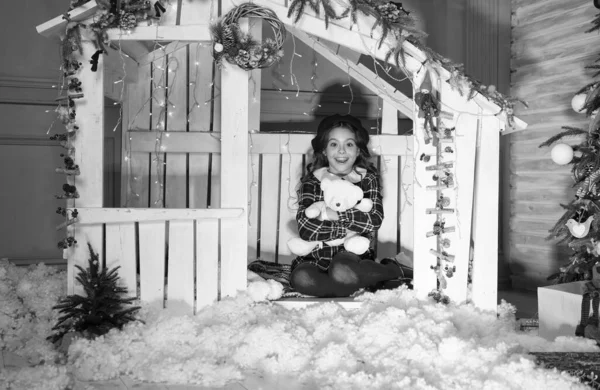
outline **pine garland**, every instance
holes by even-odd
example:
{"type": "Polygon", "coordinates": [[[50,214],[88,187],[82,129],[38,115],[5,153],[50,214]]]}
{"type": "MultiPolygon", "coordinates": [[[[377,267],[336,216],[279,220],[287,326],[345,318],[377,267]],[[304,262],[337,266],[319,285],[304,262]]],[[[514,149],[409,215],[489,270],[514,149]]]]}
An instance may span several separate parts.
{"type": "Polygon", "coordinates": [[[98,253],[94,253],[92,246],[88,243],[90,255],[87,271],[75,264],[79,272],[76,279],[84,288],[85,296],[74,294],[61,299],[53,308],[63,314],[52,329],[55,333],[46,338],[54,343],[60,341],[69,332],[81,332],[88,337],[93,337],[105,334],[112,328],[121,329],[124,324],[135,320],[134,314],[139,310],[139,306],[124,308],[124,305],[131,305],[137,298],[132,297],[126,298],[120,296],[127,293],[127,288],[117,286],[118,278],[118,267],[108,270],[104,268],[100,270],[98,253]]]}

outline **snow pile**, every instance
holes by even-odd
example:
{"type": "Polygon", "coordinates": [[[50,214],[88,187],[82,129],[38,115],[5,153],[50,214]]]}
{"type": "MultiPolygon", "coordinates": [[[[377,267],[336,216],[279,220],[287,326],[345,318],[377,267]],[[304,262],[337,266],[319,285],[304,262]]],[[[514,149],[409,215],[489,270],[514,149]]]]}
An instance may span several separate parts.
{"type": "Polygon", "coordinates": [[[561,389],[585,387],[569,376],[537,367],[528,351],[599,351],[592,340],[577,338],[561,338],[552,343],[533,335],[515,331],[514,308],[506,303],[500,306],[501,316],[482,312],[469,305],[447,306],[416,298],[411,290],[400,289],[363,295],[363,308],[349,311],[334,303],[316,305],[300,310],[289,310],[268,302],[256,302],[253,294],[244,293],[233,299],[227,299],[204,309],[196,316],[175,316],[167,310],[155,311],[147,307],[142,313],[147,324],[129,324],[120,332],[115,331],[95,340],[78,340],[69,349],[69,362],[80,380],[110,379],[126,374],[143,381],[222,386],[229,382],[242,380],[246,375],[273,376],[291,376],[310,387],[359,389],[368,388],[405,388],[422,389],[487,388],[491,389],[530,388],[561,389]]]}
{"type": "Polygon", "coordinates": [[[63,390],[69,388],[73,383],[70,375],[68,374],[66,366],[46,365],[31,367],[25,367],[17,369],[0,370],[0,384],[6,385],[8,389],[48,390],[63,390]]]}
{"type": "Polygon", "coordinates": [[[247,291],[252,300],[256,302],[268,300],[276,300],[282,297],[283,293],[283,285],[274,280],[266,280],[255,273],[251,271],[247,271],[248,282],[247,291]]]}
{"type": "Polygon", "coordinates": [[[51,329],[55,324],[59,314],[51,309],[60,297],[66,295],[66,271],[60,271],[55,267],[50,267],[42,264],[26,267],[18,267],[6,260],[0,260],[0,348],[13,352],[27,359],[31,362],[53,361],[57,354],[52,345],[44,339],[51,334],[51,329]]]}

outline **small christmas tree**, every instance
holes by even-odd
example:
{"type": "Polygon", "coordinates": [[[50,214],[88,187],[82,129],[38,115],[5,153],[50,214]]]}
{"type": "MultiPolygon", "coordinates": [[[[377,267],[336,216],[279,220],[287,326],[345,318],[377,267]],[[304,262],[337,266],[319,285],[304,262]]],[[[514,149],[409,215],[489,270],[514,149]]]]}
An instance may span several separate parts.
{"type": "Polygon", "coordinates": [[[94,253],[92,246],[88,243],[90,255],[87,271],[78,265],[74,266],[80,270],[76,279],[84,288],[86,296],[70,295],[62,299],[53,308],[63,314],[52,329],[58,332],[46,338],[54,343],[61,340],[65,334],[73,332],[80,332],[86,337],[92,338],[106,333],[113,328],[121,329],[124,324],[135,320],[134,313],[141,308],[137,306],[124,308],[124,305],[130,305],[136,298],[121,297],[127,293],[127,288],[117,286],[118,277],[117,272],[119,266],[110,270],[104,269],[100,270],[98,254],[94,253]]]}
{"type": "MultiPolygon", "coordinates": [[[[579,113],[584,113],[590,118],[588,127],[584,129],[566,126],[562,128],[562,132],[550,138],[539,147],[554,145],[551,153],[553,161],[560,165],[571,164],[574,182],[573,186],[576,190],[575,199],[568,204],[560,204],[566,211],[551,230],[548,239],[559,239],[558,244],[566,243],[573,251],[566,264],[556,273],[548,277],[548,280],[554,280],[558,283],[592,279],[594,272],[594,267],[600,259],[600,117],[598,113],[600,106],[600,81],[593,81],[579,90],[575,95],[572,101],[572,108],[579,113]],[[558,142],[566,138],[582,138],[582,143],[573,146],[558,142]]],[[[587,32],[600,30],[600,13],[592,22],[593,26],[587,32]]],[[[600,76],[600,65],[590,65],[585,68],[596,70],[594,77],[600,76]]]]}

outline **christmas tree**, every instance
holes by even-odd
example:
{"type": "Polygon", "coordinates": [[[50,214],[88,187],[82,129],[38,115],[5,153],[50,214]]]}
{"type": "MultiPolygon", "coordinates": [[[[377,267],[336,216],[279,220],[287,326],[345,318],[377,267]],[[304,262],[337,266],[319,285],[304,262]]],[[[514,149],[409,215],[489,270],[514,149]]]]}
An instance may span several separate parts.
{"type": "Polygon", "coordinates": [[[79,272],[76,280],[83,286],[86,296],[76,295],[70,295],[61,299],[53,308],[63,314],[52,329],[58,331],[46,339],[54,343],[61,340],[67,333],[78,332],[84,336],[90,338],[105,334],[112,328],[121,329],[124,324],[135,320],[134,315],[140,308],[136,306],[125,308],[124,305],[130,305],[137,298],[121,296],[127,293],[127,288],[117,286],[118,278],[117,274],[118,266],[110,270],[105,269],[100,270],[98,253],[94,253],[92,246],[88,243],[90,255],[87,271],[75,264],[79,272]]]}
{"type": "MultiPolygon", "coordinates": [[[[558,283],[592,279],[596,263],[600,261],[600,117],[597,112],[600,107],[600,81],[596,80],[591,82],[580,89],[573,98],[572,107],[577,112],[586,114],[589,118],[589,124],[587,128],[579,128],[567,126],[562,127],[563,131],[542,143],[539,147],[553,146],[551,153],[553,161],[560,165],[571,164],[575,190],[575,198],[568,204],[561,204],[565,212],[550,231],[549,239],[559,239],[558,244],[567,244],[573,252],[567,263],[563,265],[557,273],[549,276],[547,280],[554,280],[558,283]],[[581,143],[574,145],[569,145],[560,141],[573,138],[581,139],[581,143]]],[[[593,26],[585,33],[600,30],[600,13],[592,22],[593,26]]],[[[600,65],[594,64],[585,68],[597,70],[592,78],[597,78],[600,74],[600,65]]]]}

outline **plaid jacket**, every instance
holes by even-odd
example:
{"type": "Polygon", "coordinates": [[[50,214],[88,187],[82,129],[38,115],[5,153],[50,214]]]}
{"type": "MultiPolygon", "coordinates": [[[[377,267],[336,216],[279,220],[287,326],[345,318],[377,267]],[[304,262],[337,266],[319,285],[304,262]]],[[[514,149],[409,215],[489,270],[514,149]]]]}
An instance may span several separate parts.
{"type": "MultiPolygon", "coordinates": [[[[307,241],[327,241],[345,237],[347,229],[357,232],[373,241],[376,232],[380,227],[384,217],[381,190],[377,176],[371,173],[366,173],[365,177],[355,185],[361,186],[364,193],[364,197],[369,198],[373,201],[373,209],[367,213],[354,209],[338,213],[339,221],[321,221],[317,219],[306,218],[305,211],[313,202],[324,200],[323,192],[320,187],[320,181],[312,174],[302,181],[299,194],[299,207],[296,218],[298,225],[299,237],[307,241]]],[[[292,263],[292,270],[301,263],[309,262],[318,266],[323,270],[327,270],[334,255],[339,252],[345,250],[343,246],[331,247],[324,244],[322,248],[316,247],[312,252],[305,256],[298,256],[292,263]]],[[[374,259],[374,253],[371,248],[360,257],[374,259]]]]}

